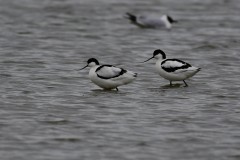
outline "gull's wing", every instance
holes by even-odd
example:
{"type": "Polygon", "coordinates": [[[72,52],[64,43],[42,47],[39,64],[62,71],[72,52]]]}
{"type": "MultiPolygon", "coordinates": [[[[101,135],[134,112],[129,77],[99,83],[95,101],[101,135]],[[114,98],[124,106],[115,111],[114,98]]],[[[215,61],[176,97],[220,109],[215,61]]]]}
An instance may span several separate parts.
{"type": "Polygon", "coordinates": [[[139,23],[145,26],[146,27],[164,27],[165,25],[165,23],[159,18],[154,17],[150,16],[149,17],[145,16],[140,16],[138,19],[138,23],[139,23]]]}

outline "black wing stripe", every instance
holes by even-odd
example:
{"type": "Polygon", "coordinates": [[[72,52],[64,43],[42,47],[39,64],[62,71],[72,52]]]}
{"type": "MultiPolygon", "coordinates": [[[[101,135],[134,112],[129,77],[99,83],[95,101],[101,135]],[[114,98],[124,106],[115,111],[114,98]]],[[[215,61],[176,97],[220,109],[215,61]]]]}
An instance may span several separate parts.
{"type": "MultiPolygon", "coordinates": [[[[109,79],[118,77],[122,75],[128,71],[122,68],[119,68],[122,70],[119,72],[120,73],[116,75],[111,77],[105,77],[98,74],[97,75],[99,78],[104,79],[109,79]]],[[[99,66],[96,70],[95,72],[97,73],[97,70],[98,72],[101,68],[106,67],[115,67],[111,65],[101,65],[103,66],[99,66]]]]}
{"type": "Polygon", "coordinates": [[[191,67],[191,65],[185,62],[178,59],[168,59],[166,60],[165,60],[161,63],[162,69],[166,71],[167,72],[173,72],[179,69],[185,69],[191,67]],[[178,67],[165,67],[162,65],[168,61],[176,61],[183,64],[182,66],[178,67]]]}

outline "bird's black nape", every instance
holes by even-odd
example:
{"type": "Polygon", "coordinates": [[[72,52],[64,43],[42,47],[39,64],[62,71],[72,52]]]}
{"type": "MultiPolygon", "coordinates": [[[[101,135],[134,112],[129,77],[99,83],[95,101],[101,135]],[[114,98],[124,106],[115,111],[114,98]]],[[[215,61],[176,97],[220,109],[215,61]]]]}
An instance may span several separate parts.
{"type": "Polygon", "coordinates": [[[168,15],[167,14],[167,18],[170,23],[176,23],[177,21],[173,19],[173,18],[168,15]]]}
{"type": "Polygon", "coordinates": [[[162,56],[162,59],[166,59],[166,55],[162,50],[158,49],[153,52],[153,57],[154,57],[159,54],[163,55],[162,56]]]}
{"type": "Polygon", "coordinates": [[[99,65],[99,64],[98,60],[94,58],[89,58],[91,59],[88,59],[87,63],[89,64],[93,62],[97,64],[95,65],[99,65]]]}

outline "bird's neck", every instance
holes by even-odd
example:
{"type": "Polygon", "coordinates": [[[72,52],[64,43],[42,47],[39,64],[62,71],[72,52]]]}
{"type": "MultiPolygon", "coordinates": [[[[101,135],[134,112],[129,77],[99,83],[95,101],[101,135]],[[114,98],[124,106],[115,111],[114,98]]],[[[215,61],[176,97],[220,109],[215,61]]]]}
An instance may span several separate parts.
{"type": "Polygon", "coordinates": [[[166,27],[166,28],[170,29],[172,26],[168,19],[167,20],[167,16],[164,15],[162,18],[163,21],[166,27]]]}

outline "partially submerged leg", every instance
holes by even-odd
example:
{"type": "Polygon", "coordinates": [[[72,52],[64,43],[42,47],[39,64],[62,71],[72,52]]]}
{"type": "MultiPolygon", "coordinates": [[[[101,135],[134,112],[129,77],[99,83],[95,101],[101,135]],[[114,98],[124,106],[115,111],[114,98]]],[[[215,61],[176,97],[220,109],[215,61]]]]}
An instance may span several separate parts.
{"type": "Polygon", "coordinates": [[[170,86],[172,86],[172,81],[170,81],[170,86]]]}
{"type": "Polygon", "coordinates": [[[183,81],[185,85],[186,88],[188,86],[186,82],[185,81],[184,79],[183,81]]]}
{"type": "Polygon", "coordinates": [[[119,91],[117,87],[116,86],[116,91],[119,91]]]}

